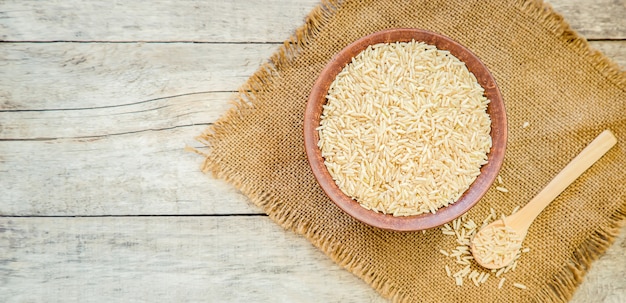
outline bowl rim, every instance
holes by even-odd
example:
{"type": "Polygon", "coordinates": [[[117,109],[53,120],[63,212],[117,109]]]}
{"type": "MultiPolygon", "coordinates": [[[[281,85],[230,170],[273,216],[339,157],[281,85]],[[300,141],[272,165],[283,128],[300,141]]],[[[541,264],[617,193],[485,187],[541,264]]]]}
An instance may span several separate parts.
{"type": "Polygon", "coordinates": [[[331,58],[322,71],[313,86],[306,105],[303,124],[304,140],[307,159],[318,184],[335,205],[354,218],[368,225],[388,230],[401,231],[415,231],[428,229],[443,225],[459,217],[471,209],[484,196],[495,180],[503,163],[507,140],[507,117],[501,93],[490,71],[474,53],[459,43],[446,36],[426,30],[414,28],[395,28],[372,33],[351,43],[331,58]],[[328,172],[319,148],[318,149],[319,134],[316,129],[319,125],[322,107],[326,102],[326,96],[330,85],[337,75],[351,60],[355,56],[371,45],[379,43],[408,42],[412,40],[434,45],[439,49],[448,51],[466,64],[469,70],[474,74],[489,100],[487,111],[490,115],[492,146],[487,155],[489,161],[480,168],[481,173],[457,201],[449,206],[438,209],[436,213],[429,213],[407,216],[395,216],[366,209],[341,191],[328,172]]]}

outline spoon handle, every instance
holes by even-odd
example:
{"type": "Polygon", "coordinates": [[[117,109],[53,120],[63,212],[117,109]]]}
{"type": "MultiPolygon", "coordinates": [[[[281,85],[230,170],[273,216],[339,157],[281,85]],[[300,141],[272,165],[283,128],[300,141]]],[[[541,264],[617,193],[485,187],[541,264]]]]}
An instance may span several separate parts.
{"type": "MultiPolygon", "coordinates": [[[[512,220],[519,221],[515,224],[524,225],[528,228],[532,222],[546,206],[568,187],[572,183],[616,144],[617,140],[613,134],[609,130],[605,130],[599,135],[586,147],[560,172],[523,208],[518,212],[518,216],[512,220]]],[[[514,224],[514,222],[509,223],[514,224]]]]}

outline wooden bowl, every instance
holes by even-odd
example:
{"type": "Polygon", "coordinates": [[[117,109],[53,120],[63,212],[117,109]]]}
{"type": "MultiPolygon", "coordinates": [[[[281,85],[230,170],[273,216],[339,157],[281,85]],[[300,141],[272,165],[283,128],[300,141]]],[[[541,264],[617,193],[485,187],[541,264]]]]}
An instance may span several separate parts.
{"type": "Polygon", "coordinates": [[[336,205],[351,216],[366,224],[384,229],[399,231],[414,231],[427,229],[442,225],[453,220],[466,212],[482,198],[496,178],[503,162],[507,138],[507,123],[505,109],[500,92],[493,77],[483,63],[471,52],[463,46],[447,37],[427,31],[416,29],[393,29],[374,33],[362,38],[349,45],[333,57],[323,70],[314,85],[308,100],[304,116],[304,138],[307,157],[315,177],[323,190],[336,205]],[[364,208],[357,202],[344,194],[336,184],[327,170],[320,150],[317,145],[320,136],[316,129],[319,125],[329,87],[339,72],[358,54],[369,46],[377,43],[408,42],[412,40],[434,45],[439,49],[448,51],[466,64],[467,68],[473,73],[485,91],[485,95],[490,101],[487,111],[491,119],[491,127],[492,147],[487,155],[488,163],[482,166],[481,173],[460,198],[454,203],[446,207],[440,208],[435,214],[429,213],[411,216],[397,217],[387,214],[378,213],[364,208]]]}

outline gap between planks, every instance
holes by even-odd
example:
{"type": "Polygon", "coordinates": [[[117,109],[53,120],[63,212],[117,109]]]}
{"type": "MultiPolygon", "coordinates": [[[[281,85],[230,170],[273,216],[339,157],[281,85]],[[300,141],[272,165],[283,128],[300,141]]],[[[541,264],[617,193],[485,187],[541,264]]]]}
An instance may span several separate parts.
{"type": "Polygon", "coordinates": [[[263,213],[235,213],[231,214],[150,214],[128,215],[0,215],[0,218],[124,218],[167,217],[268,217],[268,215],[263,213]]]}

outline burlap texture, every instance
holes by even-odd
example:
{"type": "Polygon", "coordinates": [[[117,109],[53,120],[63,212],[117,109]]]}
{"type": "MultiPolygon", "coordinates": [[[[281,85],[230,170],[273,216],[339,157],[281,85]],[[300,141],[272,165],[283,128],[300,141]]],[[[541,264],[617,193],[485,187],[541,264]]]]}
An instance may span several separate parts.
{"type": "Polygon", "coordinates": [[[305,23],[265,65],[243,85],[235,100],[236,106],[199,138],[209,147],[204,168],[235,185],[280,225],[303,235],[336,262],[364,280],[384,296],[399,301],[432,302],[561,302],[569,299],[590,265],[612,242],[626,213],[626,74],[601,54],[591,49],[585,40],[571,30],[558,14],[542,2],[517,0],[377,1],[349,1],[342,2],[324,2],[310,14],[305,23]],[[508,281],[528,285],[527,291],[508,286],[498,291],[495,277],[480,287],[469,285],[458,287],[446,276],[443,266],[450,261],[439,253],[439,249],[454,247],[453,239],[434,229],[424,234],[420,232],[398,233],[373,228],[356,221],[335,207],[316,183],[305,157],[302,130],[303,113],[309,92],[320,71],[334,54],[358,38],[380,30],[398,27],[422,28],[449,36],[472,50],[492,72],[503,94],[509,120],[509,142],[501,176],[510,192],[506,194],[492,189],[468,215],[481,222],[491,206],[499,212],[509,212],[517,205],[524,205],[603,129],[611,129],[618,138],[618,144],[553,202],[538,218],[531,228],[525,243],[532,250],[521,258],[516,270],[506,275],[508,281]],[[531,126],[521,128],[526,120],[531,126]]]}

